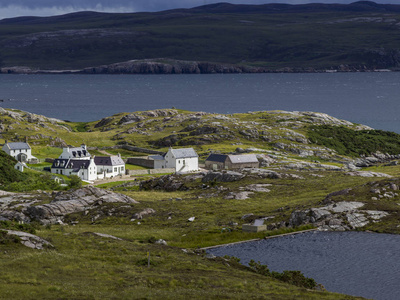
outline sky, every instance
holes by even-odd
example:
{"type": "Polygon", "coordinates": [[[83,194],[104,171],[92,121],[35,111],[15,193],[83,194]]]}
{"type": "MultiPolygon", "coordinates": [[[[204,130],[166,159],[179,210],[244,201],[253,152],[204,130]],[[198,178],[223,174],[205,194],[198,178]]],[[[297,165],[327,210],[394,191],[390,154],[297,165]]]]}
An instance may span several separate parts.
{"type": "MultiPolygon", "coordinates": [[[[235,4],[255,4],[278,3],[296,4],[313,3],[350,3],[357,0],[215,0],[124,0],[0,0],[0,19],[22,16],[46,16],[59,15],[73,12],[82,11],[115,12],[151,12],[177,8],[190,8],[207,4],[222,2],[227,2],[235,4]]],[[[373,0],[377,3],[383,3],[400,4],[400,0],[373,0]]]]}

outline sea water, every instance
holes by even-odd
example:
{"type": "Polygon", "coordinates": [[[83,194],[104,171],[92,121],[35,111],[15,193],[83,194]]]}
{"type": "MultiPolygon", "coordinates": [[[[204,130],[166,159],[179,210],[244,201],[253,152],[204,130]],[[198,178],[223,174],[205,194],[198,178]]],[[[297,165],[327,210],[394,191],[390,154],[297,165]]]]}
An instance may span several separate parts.
{"type": "Polygon", "coordinates": [[[268,110],[306,111],[323,112],[335,117],[370,126],[374,128],[392,131],[400,133],[399,113],[400,109],[400,72],[373,72],[369,73],[322,73],[300,74],[227,74],[173,75],[20,75],[0,74],[0,106],[7,108],[14,108],[64,120],[77,121],[94,121],[117,113],[139,111],[173,107],[193,111],[202,111],[223,114],[268,110]]]}

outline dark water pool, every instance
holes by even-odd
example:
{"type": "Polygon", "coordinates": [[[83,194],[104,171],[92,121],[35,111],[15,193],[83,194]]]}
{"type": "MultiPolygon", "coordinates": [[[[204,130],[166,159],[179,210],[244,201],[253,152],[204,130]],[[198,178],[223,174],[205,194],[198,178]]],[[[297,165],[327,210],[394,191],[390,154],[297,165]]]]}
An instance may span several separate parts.
{"type": "Polygon", "coordinates": [[[305,276],[314,278],[317,282],[323,284],[327,290],[357,296],[381,300],[392,299],[400,299],[400,235],[382,234],[359,232],[315,232],[305,233],[222,247],[206,251],[217,256],[229,255],[241,258],[241,263],[246,264],[252,259],[268,266],[270,270],[282,272],[284,270],[301,270],[305,276]]]}

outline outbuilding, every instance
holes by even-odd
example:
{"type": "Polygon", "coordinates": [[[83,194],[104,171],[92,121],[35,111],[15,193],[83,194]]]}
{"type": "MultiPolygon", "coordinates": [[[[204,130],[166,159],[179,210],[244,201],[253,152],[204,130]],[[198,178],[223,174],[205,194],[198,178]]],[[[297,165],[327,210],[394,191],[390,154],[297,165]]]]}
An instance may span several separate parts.
{"type": "Polygon", "coordinates": [[[206,159],[205,164],[205,169],[216,170],[231,169],[229,170],[248,168],[259,168],[259,162],[256,155],[254,154],[229,155],[224,154],[210,154],[208,158],[206,159]]]}

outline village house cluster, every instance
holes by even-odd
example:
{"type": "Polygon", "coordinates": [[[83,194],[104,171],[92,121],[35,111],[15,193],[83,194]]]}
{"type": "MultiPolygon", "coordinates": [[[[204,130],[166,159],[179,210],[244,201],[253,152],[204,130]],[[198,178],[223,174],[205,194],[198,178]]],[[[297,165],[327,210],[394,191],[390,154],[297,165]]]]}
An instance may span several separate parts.
{"type": "Polygon", "coordinates": [[[120,155],[112,156],[96,156],[92,157],[84,143],[79,147],[65,147],[59,158],[54,160],[51,169],[51,173],[70,176],[71,175],[75,175],[86,181],[91,181],[118,176],[119,175],[125,175],[125,164],[120,155]]]}
{"type": "MultiPolygon", "coordinates": [[[[67,176],[75,175],[85,181],[93,181],[127,174],[125,162],[120,155],[104,156],[92,156],[89,152],[86,145],[83,144],[79,147],[67,147],[63,148],[61,155],[53,161],[50,170],[52,174],[66,175],[67,176]]],[[[166,153],[157,155],[151,155],[145,158],[132,158],[133,164],[141,165],[153,169],[166,169],[171,170],[176,173],[181,174],[199,171],[199,156],[193,148],[189,148],[173,149],[171,146],[166,153]]],[[[244,154],[240,155],[226,154],[210,154],[205,161],[204,168],[210,170],[231,170],[247,168],[259,168],[259,162],[255,154],[244,154]]],[[[2,149],[9,155],[14,157],[18,162],[14,167],[22,172],[26,166],[27,167],[26,163],[37,163],[38,159],[32,155],[32,150],[30,146],[27,142],[6,142],[2,149]]]]}

